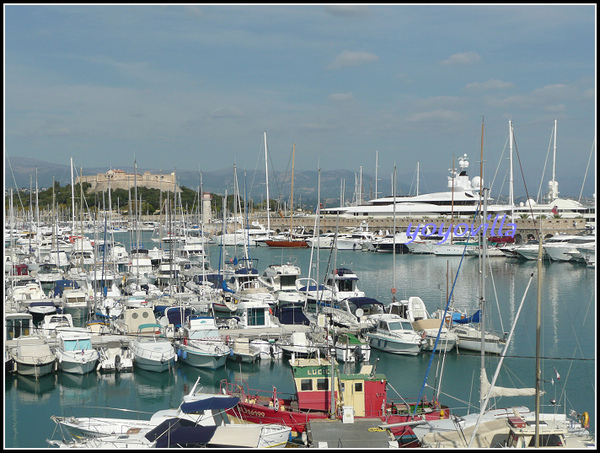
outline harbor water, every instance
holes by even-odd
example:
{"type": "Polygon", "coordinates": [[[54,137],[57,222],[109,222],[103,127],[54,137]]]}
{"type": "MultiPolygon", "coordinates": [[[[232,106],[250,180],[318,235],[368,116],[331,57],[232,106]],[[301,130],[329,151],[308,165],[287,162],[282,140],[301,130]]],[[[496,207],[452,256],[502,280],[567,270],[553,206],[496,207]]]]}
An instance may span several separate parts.
{"type": "MultiPolygon", "coordinates": [[[[95,372],[82,376],[56,372],[36,380],[15,374],[5,374],[4,425],[4,447],[9,448],[48,448],[47,439],[61,437],[51,416],[101,416],[137,418],[133,412],[114,411],[115,408],[142,412],[146,418],[158,410],[177,407],[199,377],[204,392],[218,392],[221,380],[244,380],[250,389],[271,391],[275,385],[279,394],[294,393],[290,365],[284,361],[243,364],[228,361],[225,367],[214,371],[197,369],[178,362],[172,370],[159,374],[136,369],[131,373],[99,375],[95,372]]],[[[590,420],[590,433],[596,433],[596,303],[595,270],[580,263],[544,262],[542,269],[541,299],[542,303],[542,408],[544,412],[588,412],[590,420]]],[[[302,277],[307,277],[311,261],[319,264],[319,275],[323,276],[329,266],[349,268],[359,276],[359,288],[385,304],[390,302],[395,282],[397,300],[417,295],[425,302],[429,313],[444,307],[450,292],[455,305],[469,313],[477,311],[479,295],[479,265],[476,257],[448,257],[425,255],[395,255],[390,254],[356,251],[339,251],[331,257],[329,251],[312,252],[308,249],[274,249],[267,247],[251,247],[248,254],[257,260],[260,274],[268,265],[291,261],[302,267],[302,277]]],[[[497,383],[504,387],[535,387],[537,263],[509,258],[490,258],[486,288],[487,330],[510,332],[529,281],[533,278],[497,383]]],[[[459,348],[445,355],[424,353],[416,356],[397,356],[373,350],[369,361],[388,378],[390,396],[396,397],[395,392],[409,399],[416,399],[422,390],[427,399],[436,396],[456,414],[475,412],[479,409],[479,372],[482,360],[478,353],[463,351],[459,348]]],[[[524,405],[534,409],[534,397],[504,398],[495,401],[495,407],[524,405]]],[[[494,356],[485,358],[488,378],[493,376],[500,357],[494,356]]],[[[212,245],[209,250],[212,268],[218,268],[221,249],[212,245]]],[[[242,250],[224,246],[225,260],[241,254],[242,250]]],[[[125,233],[114,240],[127,242],[125,233]]]]}

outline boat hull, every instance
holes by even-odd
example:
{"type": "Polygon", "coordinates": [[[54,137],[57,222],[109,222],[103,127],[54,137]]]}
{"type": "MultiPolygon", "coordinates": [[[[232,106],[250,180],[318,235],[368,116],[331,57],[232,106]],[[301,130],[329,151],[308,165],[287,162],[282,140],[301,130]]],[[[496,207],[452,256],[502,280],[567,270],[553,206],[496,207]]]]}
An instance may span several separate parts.
{"type": "Polygon", "coordinates": [[[18,374],[25,376],[31,376],[37,378],[51,373],[55,368],[55,360],[45,363],[33,364],[19,361],[15,359],[16,369],[18,374]]]}
{"type": "Polygon", "coordinates": [[[155,360],[142,357],[134,356],[134,365],[142,370],[156,372],[164,372],[173,367],[175,362],[174,358],[163,360],[155,360]]]}
{"type": "Polygon", "coordinates": [[[294,240],[290,241],[282,240],[266,240],[265,242],[269,247],[282,248],[308,248],[309,246],[307,242],[302,240],[294,240]]]}
{"type": "Polygon", "coordinates": [[[422,348],[421,343],[409,342],[384,336],[370,335],[368,337],[371,348],[394,354],[407,355],[416,355],[420,353],[422,348]]]}
{"type": "Polygon", "coordinates": [[[178,347],[177,354],[180,360],[190,366],[199,368],[212,369],[217,369],[223,367],[225,364],[229,354],[212,354],[194,350],[182,345],[183,346],[178,347]]]}
{"type": "Polygon", "coordinates": [[[62,372],[81,375],[89,373],[95,369],[97,364],[97,359],[92,360],[84,361],[76,361],[64,360],[59,363],[59,367],[62,372]]]}

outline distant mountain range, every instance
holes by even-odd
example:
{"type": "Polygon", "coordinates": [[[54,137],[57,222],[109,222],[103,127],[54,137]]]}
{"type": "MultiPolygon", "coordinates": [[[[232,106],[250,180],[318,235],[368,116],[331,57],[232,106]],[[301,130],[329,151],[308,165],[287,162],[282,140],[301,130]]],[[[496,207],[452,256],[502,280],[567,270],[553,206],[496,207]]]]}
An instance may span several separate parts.
{"type": "MultiPolygon", "coordinates": [[[[53,164],[42,160],[20,157],[10,157],[10,163],[5,155],[5,188],[15,187],[28,189],[35,188],[37,167],[37,181],[39,189],[51,187],[53,179],[63,186],[71,184],[71,170],[70,165],[53,164]]],[[[346,202],[352,201],[355,190],[355,182],[359,177],[358,173],[345,170],[321,171],[321,200],[324,205],[330,207],[339,205],[341,187],[344,180],[344,197],[346,202]]],[[[318,171],[302,171],[294,170],[294,205],[315,207],[318,199],[318,171]]],[[[234,175],[233,168],[215,171],[202,172],[202,186],[205,191],[220,195],[233,193],[234,183],[234,175]]],[[[264,171],[250,172],[237,169],[237,177],[240,190],[256,203],[261,202],[266,196],[264,171]]],[[[291,185],[291,172],[276,172],[269,174],[269,198],[289,201],[291,185]]],[[[196,171],[177,170],[176,175],[179,185],[195,190],[200,186],[200,173],[196,171]]],[[[363,173],[363,202],[374,197],[374,176],[363,173]]],[[[379,196],[391,195],[391,175],[378,175],[379,180],[377,190],[379,196]]],[[[405,177],[398,175],[398,195],[409,195],[413,174],[405,177]]],[[[93,175],[107,172],[111,167],[93,167],[80,170],[85,175],[93,175]]],[[[137,167],[138,174],[149,172],[155,174],[160,172],[156,169],[137,167]]],[[[134,166],[118,168],[128,173],[134,173],[134,166]]],[[[429,191],[444,190],[444,184],[439,187],[427,187],[429,191]]],[[[446,182],[438,175],[434,181],[446,182]]],[[[80,169],[74,169],[74,178],[79,174],[80,169]]],[[[421,175],[427,179],[431,176],[421,175]]]]}
{"type": "MultiPolygon", "coordinates": [[[[26,188],[35,188],[36,168],[38,185],[40,189],[51,187],[53,179],[63,186],[71,184],[71,170],[70,165],[55,164],[41,160],[21,157],[10,157],[10,161],[5,155],[5,190],[11,187],[26,188]]],[[[346,203],[353,201],[359,173],[345,170],[321,171],[321,201],[325,207],[339,206],[342,181],[344,186],[344,199],[346,203]]],[[[306,208],[315,208],[318,198],[318,184],[319,176],[317,171],[296,171],[294,173],[294,206],[300,205],[306,208]]],[[[264,171],[249,172],[237,169],[238,184],[243,195],[257,203],[262,202],[266,196],[264,171]]],[[[205,191],[220,195],[233,193],[234,173],[232,168],[215,171],[202,172],[202,186],[205,191]]],[[[277,172],[269,174],[269,198],[289,202],[291,183],[291,172],[277,172]]],[[[447,190],[447,173],[420,172],[420,194],[447,190]]],[[[416,171],[407,172],[397,174],[397,191],[399,196],[416,195],[416,171]]],[[[177,170],[178,185],[195,190],[200,186],[200,175],[198,171],[177,170]]],[[[367,201],[375,197],[374,175],[363,172],[363,201],[367,201]]],[[[380,172],[378,176],[377,192],[379,196],[391,195],[391,174],[380,172]]],[[[93,175],[107,172],[111,167],[82,168],[83,175],[93,175]]],[[[138,174],[149,172],[155,174],[161,172],[155,169],[138,167],[138,174]]],[[[561,184],[561,194],[579,192],[579,189],[567,190],[567,184],[561,184]]],[[[118,168],[129,173],[134,173],[134,166],[118,168]]],[[[586,204],[595,204],[595,199],[581,199],[586,204]]],[[[517,197],[516,202],[523,201],[525,197],[517,197]]],[[[80,169],[75,169],[73,174],[78,175],[80,169]]]]}

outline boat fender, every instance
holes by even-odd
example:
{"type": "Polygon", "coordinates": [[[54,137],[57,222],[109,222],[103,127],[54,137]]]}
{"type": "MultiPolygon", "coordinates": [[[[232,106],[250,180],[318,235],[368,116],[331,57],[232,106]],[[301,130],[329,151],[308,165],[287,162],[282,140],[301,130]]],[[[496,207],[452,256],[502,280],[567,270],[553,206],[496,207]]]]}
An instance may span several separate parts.
{"type": "Polygon", "coordinates": [[[583,412],[583,413],[581,416],[581,421],[582,425],[584,428],[588,428],[589,426],[589,416],[588,412],[583,412]]]}
{"type": "Polygon", "coordinates": [[[185,338],[183,340],[183,345],[186,346],[187,346],[188,342],[188,340],[189,339],[185,338]]]}
{"type": "Polygon", "coordinates": [[[440,419],[444,419],[445,415],[445,413],[444,409],[441,409],[439,413],[439,417],[440,419]]]}
{"type": "Polygon", "coordinates": [[[275,399],[274,400],[274,410],[277,411],[279,410],[279,399],[277,398],[275,399]]]}
{"type": "Polygon", "coordinates": [[[121,359],[120,355],[117,354],[115,357],[115,367],[116,371],[121,371],[121,359]]]}
{"type": "Polygon", "coordinates": [[[422,339],[425,339],[426,338],[426,334],[424,330],[422,334],[422,339]]]}
{"type": "Polygon", "coordinates": [[[228,345],[230,341],[230,337],[228,334],[225,338],[225,344],[228,345]]]}

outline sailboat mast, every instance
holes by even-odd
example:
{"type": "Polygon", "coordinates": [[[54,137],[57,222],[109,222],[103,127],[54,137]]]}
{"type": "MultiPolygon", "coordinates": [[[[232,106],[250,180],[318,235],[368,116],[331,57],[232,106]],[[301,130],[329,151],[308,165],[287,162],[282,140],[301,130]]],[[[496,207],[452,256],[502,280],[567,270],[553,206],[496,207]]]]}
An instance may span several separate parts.
{"type": "Polygon", "coordinates": [[[553,150],[553,161],[552,178],[550,196],[552,201],[558,197],[557,186],[555,178],[556,174],[556,160],[557,138],[557,121],[555,118],[554,123],[554,136],[553,141],[554,139],[553,150]]]}
{"type": "Polygon", "coordinates": [[[269,191],[268,168],[268,160],[267,141],[266,130],[264,133],[265,157],[265,172],[266,194],[266,202],[267,224],[267,234],[269,234],[270,228],[270,206],[269,191]]]}
{"type": "Polygon", "coordinates": [[[74,235],[75,233],[75,209],[74,198],[75,200],[74,192],[74,188],[73,167],[73,159],[71,156],[70,160],[71,168],[71,189],[72,209],[72,231],[74,235]]]}
{"type": "Polygon", "coordinates": [[[417,162],[417,176],[416,193],[417,197],[419,194],[419,188],[420,170],[420,164],[421,163],[417,162]]]}
{"type": "Polygon", "coordinates": [[[513,167],[513,129],[512,122],[513,121],[509,120],[509,201],[511,212],[511,222],[515,223],[514,222],[514,190],[513,167]]]}
{"type": "Polygon", "coordinates": [[[290,239],[292,238],[293,228],[293,198],[294,176],[294,172],[295,150],[295,144],[293,145],[292,162],[292,166],[291,185],[291,189],[290,210],[290,239]]]}
{"type": "Polygon", "coordinates": [[[392,302],[396,302],[396,283],[395,279],[396,269],[396,205],[395,201],[396,197],[396,166],[394,166],[393,181],[393,197],[394,201],[393,208],[393,245],[392,243],[393,249],[392,251],[393,259],[392,288],[391,290],[392,294],[392,302]]]}
{"type": "Polygon", "coordinates": [[[535,448],[539,448],[540,409],[540,397],[541,375],[541,311],[542,281],[542,270],[543,248],[542,244],[543,240],[542,229],[542,219],[540,216],[540,225],[539,242],[537,264],[538,277],[537,280],[537,299],[536,322],[536,366],[535,373],[536,377],[535,382],[535,448]]]}
{"type": "Polygon", "coordinates": [[[376,155],[375,174],[375,191],[374,198],[377,199],[378,197],[378,165],[378,151],[376,151],[376,155]]]}

